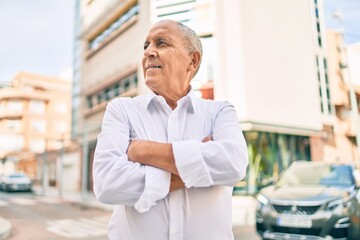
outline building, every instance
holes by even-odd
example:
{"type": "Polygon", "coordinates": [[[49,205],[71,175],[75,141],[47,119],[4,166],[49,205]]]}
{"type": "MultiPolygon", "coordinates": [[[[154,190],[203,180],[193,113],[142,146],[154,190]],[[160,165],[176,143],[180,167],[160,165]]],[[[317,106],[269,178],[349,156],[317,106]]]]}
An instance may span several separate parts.
{"type": "Polygon", "coordinates": [[[320,1],[293,1],[279,0],[273,1],[256,0],[252,1],[217,1],[216,14],[218,18],[216,35],[218,47],[223,49],[218,51],[217,74],[214,81],[215,99],[227,99],[235,105],[238,110],[239,121],[244,131],[248,146],[251,150],[249,170],[245,184],[252,189],[256,181],[258,185],[264,180],[274,178],[294,160],[311,160],[315,150],[314,142],[322,137],[322,127],[325,114],[321,111],[321,107],[327,99],[323,98],[319,95],[319,90],[323,91],[319,83],[318,74],[321,74],[321,82],[325,81],[325,73],[324,66],[317,64],[317,59],[323,63],[324,46],[322,42],[324,36],[322,14],[320,1]]]}
{"type": "MultiPolygon", "coordinates": [[[[70,108],[71,90],[71,82],[60,79],[27,72],[19,72],[14,78],[9,86],[0,89],[0,149],[1,159],[3,163],[2,168],[3,172],[8,172],[16,170],[23,171],[35,179],[42,179],[41,159],[38,155],[50,151],[57,150],[63,147],[69,141],[71,128],[70,122],[71,120],[70,108]]],[[[49,173],[50,179],[55,185],[56,179],[56,162],[49,162],[49,173]]]]}
{"type": "Polygon", "coordinates": [[[322,160],[332,162],[352,162],[358,158],[356,139],[356,121],[354,118],[354,113],[358,114],[357,106],[353,112],[351,96],[353,88],[348,75],[347,58],[343,40],[343,34],[337,30],[328,29],[326,32],[326,53],[325,53],[328,72],[326,79],[328,85],[326,89],[327,94],[331,96],[330,103],[334,107],[334,111],[331,115],[332,121],[324,122],[323,129],[323,138],[316,144],[319,144],[314,155],[314,160],[322,160]]]}
{"type": "Polygon", "coordinates": [[[273,1],[259,0],[228,1],[214,0],[159,0],[155,1],[139,0],[90,0],[77,2],[75,58],[74,65],[75,69],[73,95],[73,113],[78,112],[73,119],[73,128],[80,131],[72,136],[81,142],[82,162],[82,192],[92,191],[91,169],[96,141],[107,102],[116,97],[123,96],[135,96],[146,92],[143,77],[141,63],[143,41],[151,24],[163,19],[172,19],[180,21],[196,30],[203,42],[204,54],[201,69],[191,84],[199,96],[229,101],[234,104],[238,112],[239,121],[249,145],[250,163],[248,178],[238,186],[247,190],[267,179],[275,177],[294,160],[322,160],[324,150],[318,150],[329,142],[328,138],[336,121],[335,107],[331,98],[324,25],[321,0],[296,1],[280,0],[273,1]]]}

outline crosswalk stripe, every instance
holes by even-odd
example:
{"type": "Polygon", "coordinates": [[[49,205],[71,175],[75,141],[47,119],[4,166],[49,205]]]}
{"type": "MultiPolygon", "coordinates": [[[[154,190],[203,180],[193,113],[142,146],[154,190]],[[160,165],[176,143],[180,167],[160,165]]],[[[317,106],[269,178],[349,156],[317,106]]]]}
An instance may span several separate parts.
{"type": "Polygon", "coordinates": [[[49,231],[58,235],[69,238],[81,238],[93,236],[101,236],[107,234],[107,225],[100,219],[93,218],[89,219],[81,218],[76,220],[70,219],[65,219],[50,221],[47,222],[48,226],[45,228],[49,231]]]}
{"type": "Polygon", "coordinates": [[[9,203],[5,201],[0,200],[0,207],[4,207],[9,206],[9,203]]]}
{"type": "Polygon", "coordinates": [[[109,216],[101,216],[99,217],[94,217],[93,219],[104,223],[108,224],[109,220],[109,216]]]}
{"type": "Polygon", "coordinates": [[[27,206],[31,206],[36,204],[36,201],[35,201],[31,199],[16,197],[15,198],[11,198],[10,201],[13,203],[20,205],[27,206]]]}
{"type": "Polygon", "coordinates": [[[98,227],[107,228],[107,225],[109,225],[105,222],[98,221],[94,219],[92,219],[82,218],[78,220],[81,222],[87,224],[91,226],[98,227]]]}
{"type": "Polygon", "coordinates": [[[56,198],[46,197],[38,197],[36,200],[43,203],[52,204],[62,204],[64,201],[60,199],[56,198]]]}

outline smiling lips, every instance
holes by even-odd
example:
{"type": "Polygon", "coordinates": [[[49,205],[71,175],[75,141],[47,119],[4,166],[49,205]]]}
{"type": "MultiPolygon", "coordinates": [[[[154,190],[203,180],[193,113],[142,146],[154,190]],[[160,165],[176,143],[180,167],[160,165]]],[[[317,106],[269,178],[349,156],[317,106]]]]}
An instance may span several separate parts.
{"type": "Polygon", "coordinates": [[[146,66],[146,70],[151,69],[158,69],[163,68],[159,65],[149,64],[151,65],[146,66]]]}

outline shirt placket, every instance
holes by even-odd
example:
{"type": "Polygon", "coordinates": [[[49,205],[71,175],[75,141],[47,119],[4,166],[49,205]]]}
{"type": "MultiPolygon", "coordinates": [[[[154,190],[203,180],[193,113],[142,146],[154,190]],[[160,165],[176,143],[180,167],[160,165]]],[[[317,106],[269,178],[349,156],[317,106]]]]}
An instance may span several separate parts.
{"type": "MultiPolygon", "coordinates": [[[[178,190],[170,193],[169,194],[169,238],[171,240],[183,240],[183,222],[184,220],[182,208],[182,190],[178,190]]],[[[179,113],[176,108],[176,110],[172,111],[168,119],[168,141],[172,143],[180,140],[180,130],[179,113]]]]}

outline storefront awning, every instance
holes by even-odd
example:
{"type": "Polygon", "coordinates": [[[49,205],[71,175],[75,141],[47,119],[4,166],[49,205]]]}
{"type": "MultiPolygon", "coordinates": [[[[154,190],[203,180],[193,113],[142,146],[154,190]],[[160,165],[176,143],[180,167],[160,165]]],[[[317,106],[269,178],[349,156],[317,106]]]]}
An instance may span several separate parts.
{"type": "Polygon", "coordinates": [[[306,136],[315,136],[322,137],[324,133],[321,129],[317,130],[313,129],[309,129],[296,127],[279,125],[272,124],[268,124],[252,122],[240,122],[240,125],[243,131],[254,131],[269,132],[285,134],[293,135],[306,136]]]}

